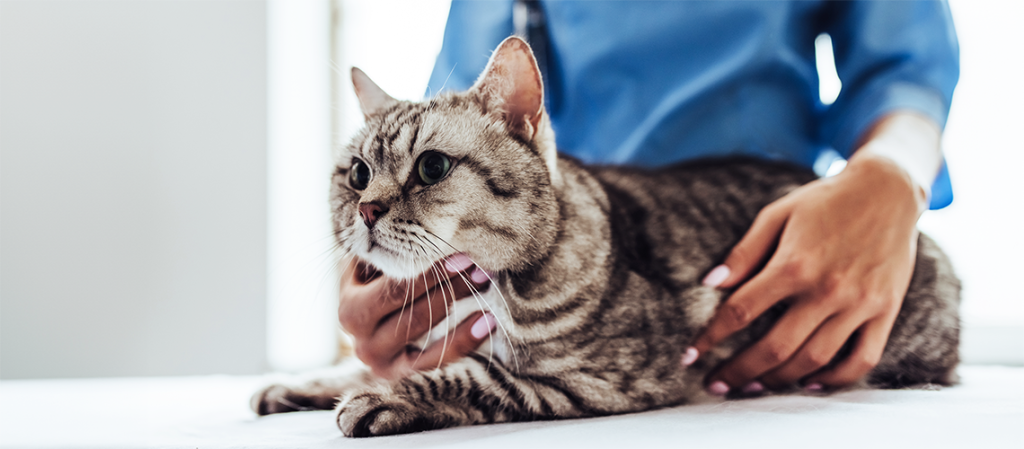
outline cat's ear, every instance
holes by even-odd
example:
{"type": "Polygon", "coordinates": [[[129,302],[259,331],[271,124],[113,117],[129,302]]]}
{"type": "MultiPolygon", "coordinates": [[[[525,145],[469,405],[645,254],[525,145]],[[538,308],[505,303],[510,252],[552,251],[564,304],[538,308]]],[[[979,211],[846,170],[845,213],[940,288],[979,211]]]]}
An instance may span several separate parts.
{"type": "Polygon", "coordinates": [[[502,111],[509,130],[531,141],[538,130],[543,112],[543,86],[540,72],[535,58],[528,44],[519,37],[513,36],[504,40],[494,52],[483,73],[472,88],[483,97],[489,108],[494,108],[502,111]]]}
{"type": "Polygon", "coordinates": [[[386,93],[376,84],[360,69],[356,67],[352,67],[351,76],[355,92],[360,104],[360,106],[365,118],[368,118],[384,109],[397,101],[386,93]]]}

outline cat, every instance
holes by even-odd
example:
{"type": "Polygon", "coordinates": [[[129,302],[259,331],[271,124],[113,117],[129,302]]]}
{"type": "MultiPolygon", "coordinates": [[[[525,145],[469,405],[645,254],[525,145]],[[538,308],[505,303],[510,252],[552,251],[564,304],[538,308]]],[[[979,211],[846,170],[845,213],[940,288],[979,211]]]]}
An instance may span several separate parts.
{"type": "MultiPolygon", "coordinates": [[[[253,396],[253,408],[260,414],[315,408],[336,410],[337,425],[347,437],[395,434],[472,424],[597,416],[634,412],[713,399],[703,388],[703,378],[713,367],[764,335],[787,307],[781,302],[690,366],[680,365],[681,356],[729,293],[701,285],[702,276],[723,260],[764,206],[817,177],[806,168],[755,160],[708,160],[650,170],[622,167],[589,167],[557,153],[553,131],[543,107],[543,85],[533,54],[525,41],[511,36],[498,47],[476,84],[465,93],[445,93],[420,103],[393,100],[356,68],[352,77],[367,124],[345,149],[333,177],[330,199],[336,240],[344,252],[369,263],[394,279],[411,279],[454,252],[463,252],[494,277],[489,289],[479,295],[480,304],[495,316],[499,326],[480,351],[453,363],[390,383],[375,379],[364,367],[297,385],[271,385],[253,396]],[[360,205],[374,205],[375,224],[367,225],[358,210],[360,205]]],[[[920,384],[953,384],[958,357],[960,286],[948,259],[931,239],[921,234],[911,283],[881,360],[862,382],[863,386],[889,388],[920,384]]]]}

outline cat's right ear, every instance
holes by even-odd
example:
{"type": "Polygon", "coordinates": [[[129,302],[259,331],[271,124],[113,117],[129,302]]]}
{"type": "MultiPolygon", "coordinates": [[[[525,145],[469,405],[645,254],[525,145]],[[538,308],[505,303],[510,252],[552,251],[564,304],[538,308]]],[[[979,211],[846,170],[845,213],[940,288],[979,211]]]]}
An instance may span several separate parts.
{"type": "Polygon", "coordinates": [[[352,67],[351,76],[355,92],[360,104],[361,109],[364,115],[364,118],[368,118],[380,112],[397,101],[386,93],[376,84],[360,69],[356,67],[352,67]]]}
{"type": "Polygon", "coordinates": [[[539,67],[530,47],[524,40],[516,36],[512,36],[505,39],[493,53],[484,71],[471,89],[481,94],[488,105],[502,111],[509,130],[520,135],[527,140],[533,140],[539,128],[543,113],[543,84],[539,67]]]}

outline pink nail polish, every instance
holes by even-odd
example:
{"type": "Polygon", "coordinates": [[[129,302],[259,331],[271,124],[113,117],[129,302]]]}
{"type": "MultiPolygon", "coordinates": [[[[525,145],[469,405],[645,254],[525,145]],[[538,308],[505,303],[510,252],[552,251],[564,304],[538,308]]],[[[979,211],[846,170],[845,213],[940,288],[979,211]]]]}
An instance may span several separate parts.
{"type": "Polygon", "coordinates": [[[473,271],[470,276],[471,280],[475,283],[479,284],[487,282],[491,278],[489,273],[484,270],[478,266],[473,271]]]}
{"type": "Polygon", "coordinates": [[[819,383],[812,383],[805,386],[804,389],[809,392],[819,392],[823,391],[823,385],[819,383]]]}
{"type": "Polygon", "coordinates": [[[753,381],[746,385],[742,390],[745,393],[751,394],[756,393],[761,393],[764,389],[763,384],[757,381],[753,381]]]}
{"type": "Polygon", "coordinates": [[[732,271],[726,265],[719,265],[709,272],[703,281],[703,285],[710,287],[717,287],[728,278],[732,271]]]}
{"type": "Polygon", "coordinates": [[[730,389],[728,385],[722,381],[715,381],[708,386],[707,391],[713,395],[718,396],[724,396],[728,393],[730,389]]]}
{"type": "Polygon", "coordinates": [[[445,260],[444,264],[447,271],[452,274],[460,272],[473,265],[473,261],[469,257],[463,253],[458,253],[451,256],[445,260]]]}
{"type": "Polygon", "coordinates": [[[471,335],[477,339],[482,339],[490,334],[497,325],[495,318],[490,313],[484,313],[473,325],[471,328],[471,335]]]}
{"type": "Polygon", "coordinates": [[[688,366],[692,364],[696,361],[699,356],[699,353],[697,349],[693,347],[688,347],[682,357],[682,361],[681,362],[683,366],[688,366]]]}

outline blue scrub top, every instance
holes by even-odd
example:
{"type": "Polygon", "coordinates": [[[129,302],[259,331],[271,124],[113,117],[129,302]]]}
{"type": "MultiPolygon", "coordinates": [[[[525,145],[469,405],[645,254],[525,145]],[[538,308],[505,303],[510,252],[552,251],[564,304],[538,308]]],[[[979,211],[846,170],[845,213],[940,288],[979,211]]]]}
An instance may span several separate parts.
{"type": "MultiPolygon", "coordinates": [[[[548,32],[547,52],[546,105],[560,150],[586,162],[656,166],[694,158],[744,155],[787,161],[811,167],[822,153],[830,148],[847,158],[855,149],[858,138],[884,114],[899,109],[918,111],[944,127],[959,72],[959,49],[948,6],[944,1],[821,2],[817,1],[668,1],[592,2],[556,1],[541,3],[548,32]],[[842,90],[834,104],[826,105],[819,100],[814,41],[821,32],[830,34],[842,90]]],[[[452,1],[442,49],[431,77],[428,92],[468,89],[482,71],[493,49],[513,32],[513,1],[452,1]]],[[[953,198],[945,163],[932,188],[931,208],[946,207],[953,198]]]]}

